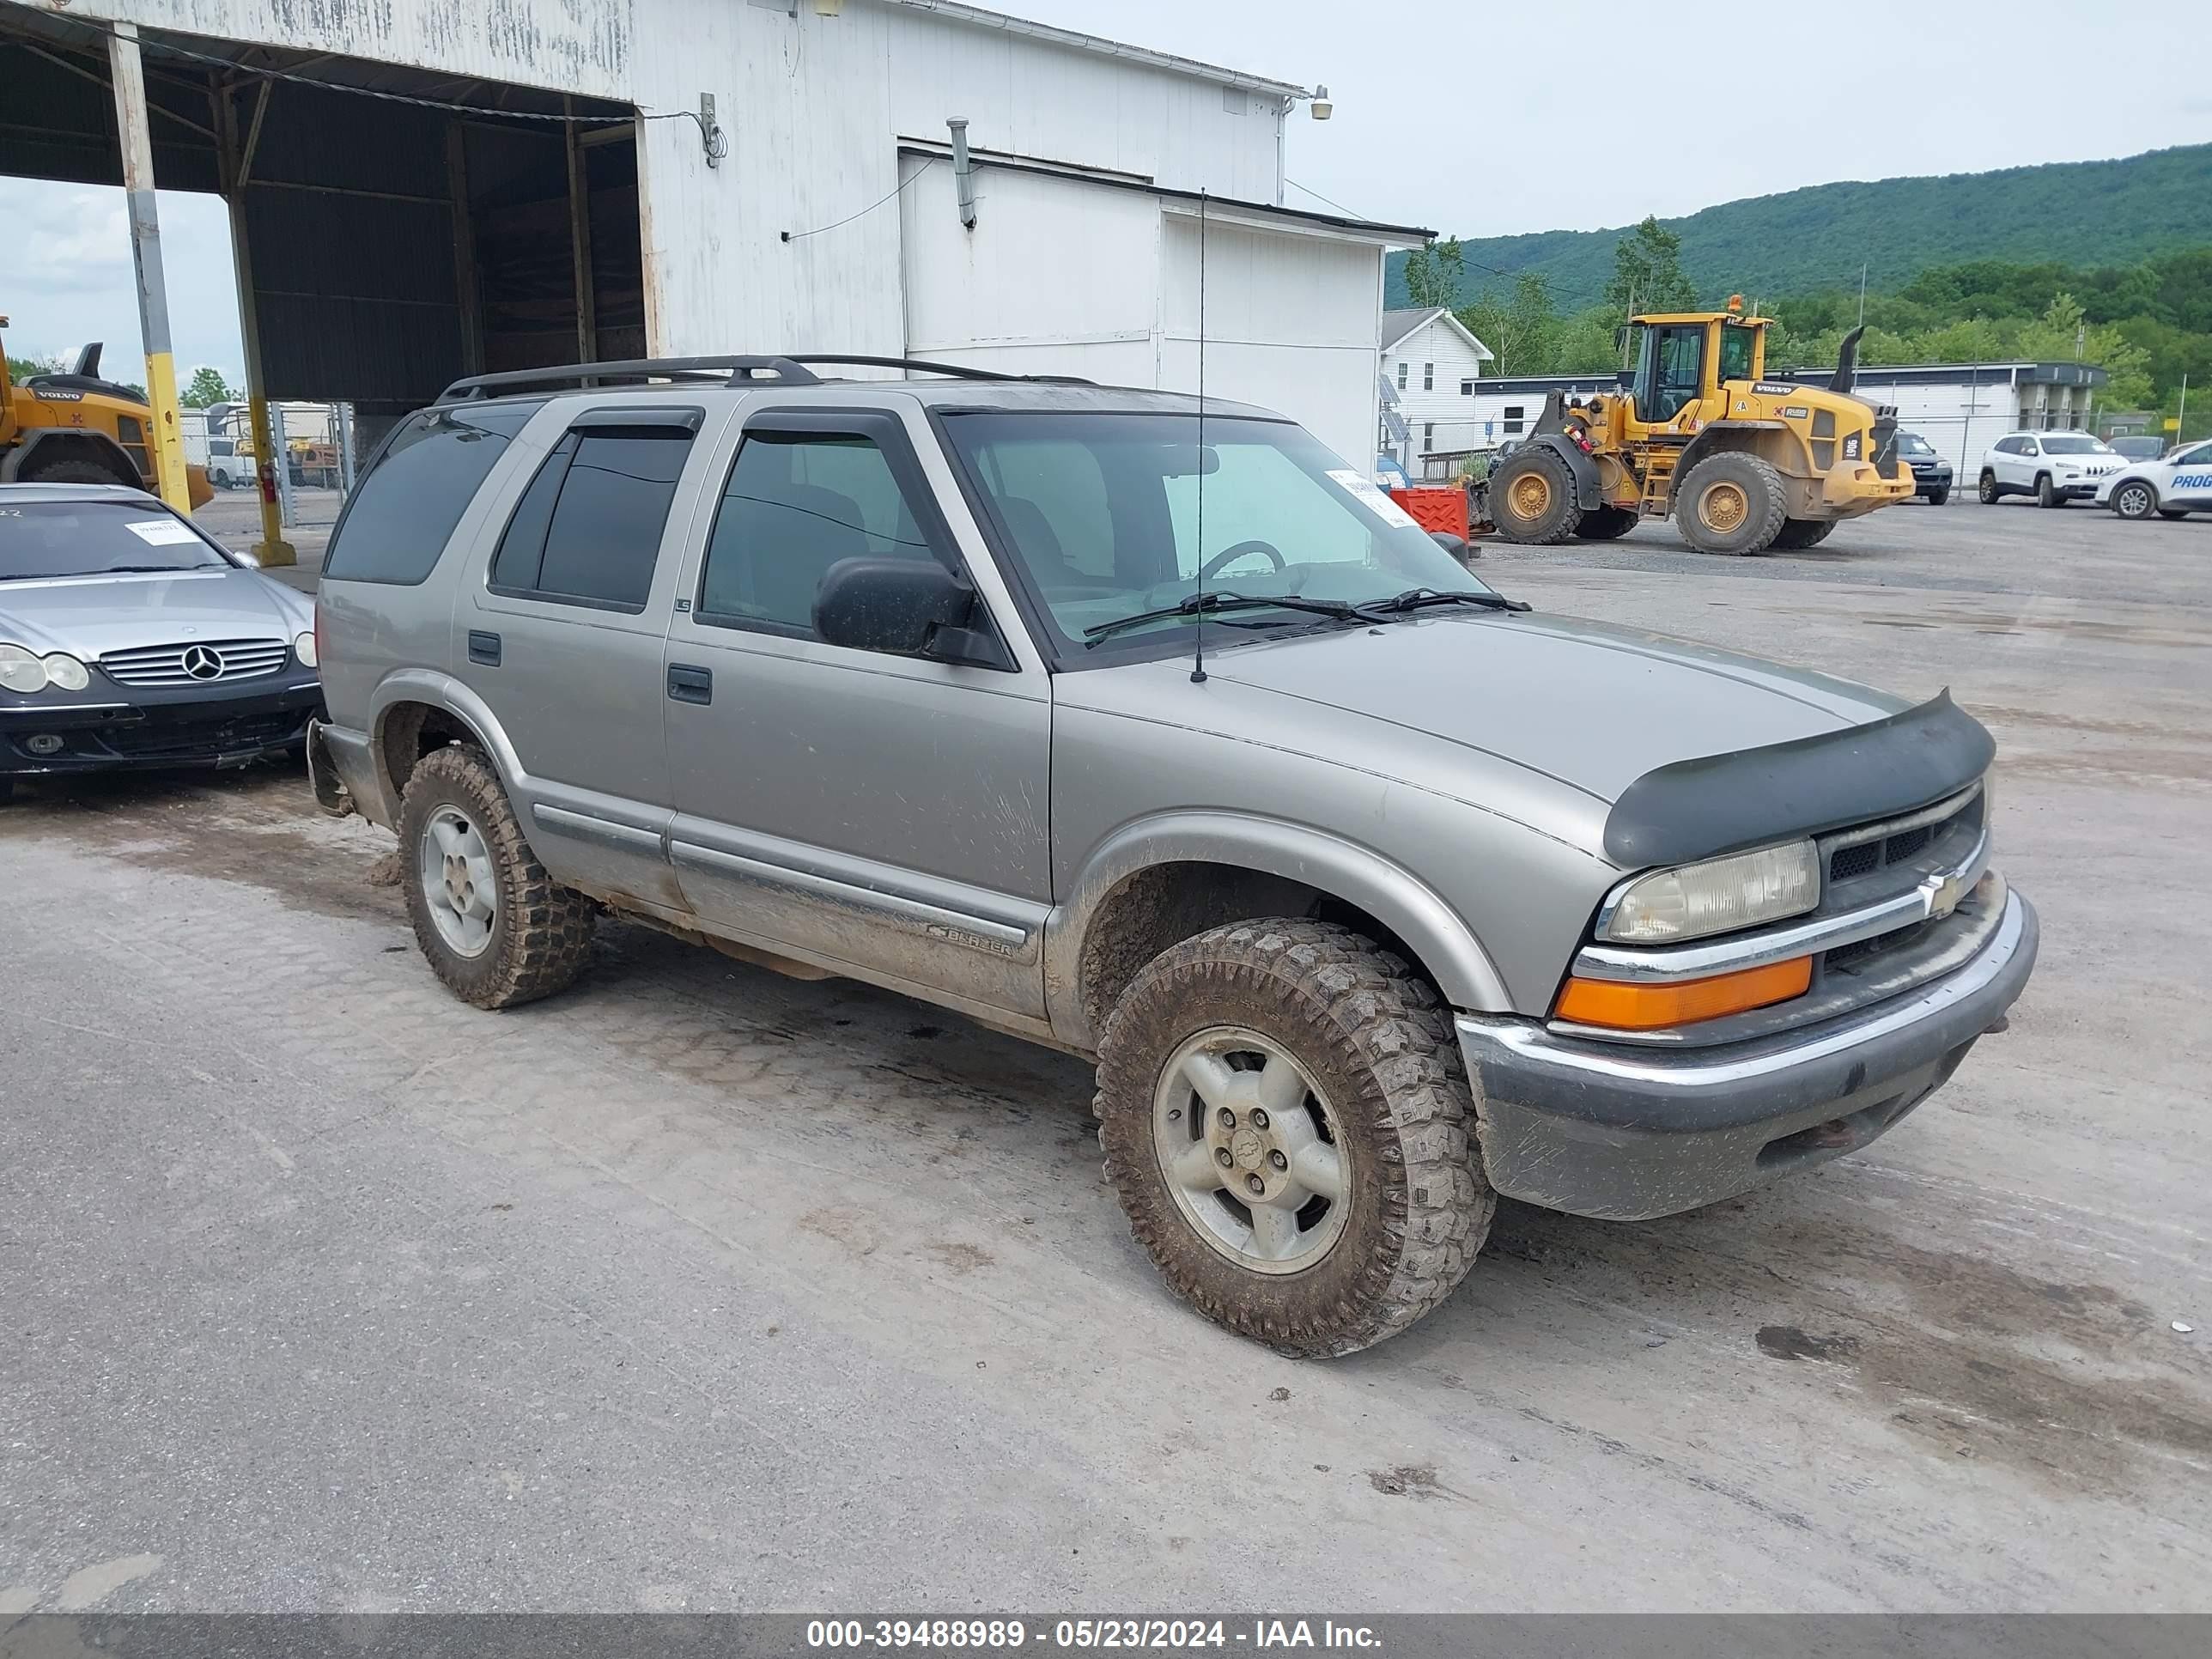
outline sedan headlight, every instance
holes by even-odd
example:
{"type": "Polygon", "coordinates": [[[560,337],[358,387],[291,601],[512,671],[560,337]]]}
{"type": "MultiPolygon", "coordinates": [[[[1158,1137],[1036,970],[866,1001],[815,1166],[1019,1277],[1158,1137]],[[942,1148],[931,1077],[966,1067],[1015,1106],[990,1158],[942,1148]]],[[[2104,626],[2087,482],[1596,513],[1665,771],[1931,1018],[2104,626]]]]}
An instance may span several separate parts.
{"type": "Polygon", "coordinates": [[[38,657],[24,647],[10,643],[0,643],[0,686],[20,694],[32,694],[44,690],[47,683],[46,669],[38,657]]]}
{"type": "Polygon", "coordinates": [[[1618,942],[1647,944],[1685,940],[1751,927],[1810,911],[1820,898],[1819,860],[1814,845],[1808,839],[1654,872],[1632,881],[1617,893],[1601,931],[1606,939],[1618,942]]]}
{"type": "Polygon", "coordinates": [[[293,642],[295,655],[301,665],[312,668],[318,666],[318,649],[314,633],[311,631],[299,634],[293,642]]]}
{"type": "Polygon", "coordinates": [[[85,690],[89,684],[89,674],[86,665],[76,657],[62,653],[54,653],[41,659],[41,666],[48,684],[57,689],[71,692],[85,690]]]}

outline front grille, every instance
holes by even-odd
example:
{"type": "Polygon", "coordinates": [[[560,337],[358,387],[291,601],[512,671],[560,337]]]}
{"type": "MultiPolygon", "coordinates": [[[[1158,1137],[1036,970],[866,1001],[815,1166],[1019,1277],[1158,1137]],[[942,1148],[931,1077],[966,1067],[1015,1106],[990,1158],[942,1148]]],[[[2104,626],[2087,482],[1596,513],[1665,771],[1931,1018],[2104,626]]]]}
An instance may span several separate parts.
{"type": "Polygon", "coordinates": [[[112,679],[124,685],[172,687],[229,682],[271,675],[282,669],[291,653],[289,643],[282,639],[190,641],[110,652],[100,656],[100,666],[112,679]]]}
{"type": "Polygon", "coordinates": [[[1885,834],[1881,825],[1875,824],[1850,832],[1846,844],[1831,847],[1826,875],[1831,886],[1865,878],[1888,867],[1911,862],[1960,824],[1977,822],[1982,809],[1982,793],[1978,789],[1942,817],[1885,834]]]}
{"type": "Polygon", "coordinates": [[[247,715],[215,716],[202,719],[149,720],[142,724],[118,725],[100,730],[100,737],[117,756],[136,759],[197,757],[246,750],[284,741],[303,733],[308,711],[295,708],[275,710],[247,715]]]}

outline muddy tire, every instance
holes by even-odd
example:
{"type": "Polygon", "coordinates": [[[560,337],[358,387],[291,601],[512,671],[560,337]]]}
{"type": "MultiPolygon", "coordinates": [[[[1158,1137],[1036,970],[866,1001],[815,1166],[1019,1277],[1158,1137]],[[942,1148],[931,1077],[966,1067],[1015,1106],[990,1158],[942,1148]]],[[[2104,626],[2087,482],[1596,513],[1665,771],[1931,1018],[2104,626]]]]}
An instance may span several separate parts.
{"type": "Polygon", "coordinates": [[[435,750],[418,763],[404,789],[399,827],[399,865],[408,914],[419,947],[441,980],[459,999],[485,1009],[504,1009],[553,994],[572,984],[587,962],[596,910],[586,896],[553,882],[528,845],[491,762],[477,748],[456,744],[435,750]]]}
{"type": "Polygon", "coordinates": [[[1435,991],[1396,956],[1343,927],[1306,921],[1265,920],[1223,926],[1175,945],[1142,969],[1109,1017],[1101,1044],[1096,1109],[1107,1171],[1138,1239],[1176,1293],[1217,1323],[1294,1357],[1352,1353],[1403,1330],[1445,1299],[1474,1263],[1496,1206],[1473,1141],[1476,1111],[1449,1017],[1435,991]]]}
{"type": "Polygon", "coordinates": [[[1576,533],[1582,538],[1592,541],[1609,541],[1618,539],[1634,528],[1639,520],[1638,514],[1632,510],[1612,506],[1606,506],[1583,513],[1576,533]]]}
{"type": "Polygon", "coordinates": [[[1786,521],[1786,492],[1780,475],[1770,463],[1742,452],[1725,452],[1701,460],[1675,488],[1674,517],[1682,537],[1697,550],[1717,555],[1747,556],[1761,552],[1771,545],[1786,521]]]}
{"type": "Polygon", "coordinates": [[[1570,469],[1561,458],[1542,445],[1533,445],[1516,451],[1491,473],[1486,483],[1486,501],[1492,521],[1504,539],[1522,544],[1551,544],[1566,541],[1575,534],[1583,516],[1577,503],[1577,487],[1570,469]]]}
{"type": "Polygon", "coordinates": [[[1812,548],[1825,540],[1836,526],[1837,520],[1812,520],[1785,519],[1781,529],[1776,535],[1771,545],[1774,550],[1799,550],[1812,548]]]}

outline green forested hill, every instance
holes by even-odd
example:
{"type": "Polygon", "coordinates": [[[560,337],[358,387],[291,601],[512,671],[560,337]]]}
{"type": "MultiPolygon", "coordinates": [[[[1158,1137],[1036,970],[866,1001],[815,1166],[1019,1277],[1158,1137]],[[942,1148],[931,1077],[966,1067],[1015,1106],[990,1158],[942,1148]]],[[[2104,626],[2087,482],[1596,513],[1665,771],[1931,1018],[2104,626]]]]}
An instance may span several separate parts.
{"type": "MultiPolygon", "coordinates": [[[[1863,260],[1871,289],[1899,289],[1927,267],[1990,259],[2097,267],[2130,264],[2161,250],[2212,242],[2212,144],[2154,151],[2118,161],[2052,164],[1981,173],[1832,184],[1721,204],[1662,224],[1681,237],[1680,267],[1707,302],[1736,291],[1759,296],[1856,288],[1863,260]]],[[[1583,307],[1597,300],[1613,270],[1613,249],[1625,230],[1559,231],[1465,240],[1467,299],[1497,283],[1492,271],[1542,274],[1562,309],[1583,307]]],[[[1389,304],[1404,305],[1403,255],[1391,256],[1389,304]]]]}

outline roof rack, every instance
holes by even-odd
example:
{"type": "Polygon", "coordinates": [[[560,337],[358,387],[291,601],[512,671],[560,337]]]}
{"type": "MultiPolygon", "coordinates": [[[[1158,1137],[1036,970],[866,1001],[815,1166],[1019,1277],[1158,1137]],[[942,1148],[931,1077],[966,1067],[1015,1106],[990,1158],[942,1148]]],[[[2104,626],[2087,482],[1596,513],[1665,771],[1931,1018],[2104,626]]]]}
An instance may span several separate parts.
{"type": "Polygon", "coordinates": [[[896,368],[974,381],[1087,385],[1094,383],[1073,376],[1014,374],[935,362],[890,356],[813,354],[786,356],[725,356],[614,361],[558,366],[465,377],[450,384],[436,400],[440,404],[463,402],[525,389],[590,388],[605,385],[661,381],[726,383],[767,375],[783,386],[815,386],[822,382],[809,366],[896,368]]]}

